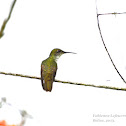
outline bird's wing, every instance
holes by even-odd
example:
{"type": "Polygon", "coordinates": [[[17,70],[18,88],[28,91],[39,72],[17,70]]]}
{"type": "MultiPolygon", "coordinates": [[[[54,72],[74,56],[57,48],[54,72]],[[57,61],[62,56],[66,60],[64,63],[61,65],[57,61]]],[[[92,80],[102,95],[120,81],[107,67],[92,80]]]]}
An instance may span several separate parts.
{"type": "Polygon", "coordinates": [[[45,66],[41,65],[41,83],[44,90],[45,88],[44,89],[44,84],[43,73],[44,67],[45,66]]]}
{"type": "Polygon", "coordinates": [[[46,75],[44,77],[44,82],[46,82],[42,85],[44,85],[44,90],[51,92],[53,86],[53,82],[55,79],[56,71],[57,69],[56,68],[52,68],[52,71],[54,72],[49,73],[51,72],[46,73],[46,75]]]}
{"type": "Polygon", "coordinates": [[[57,68],[58,67],[55,68],[54,66],[52,69],[52,73],[49,72],[45,73],[44,69],[44,65],[41,65],[41,80],[42,86],[45,91],[50,91],[51,93],[53,82],[55,79],[57,68]],[[44,72],[44,77],[43,75],[44,72]]]}

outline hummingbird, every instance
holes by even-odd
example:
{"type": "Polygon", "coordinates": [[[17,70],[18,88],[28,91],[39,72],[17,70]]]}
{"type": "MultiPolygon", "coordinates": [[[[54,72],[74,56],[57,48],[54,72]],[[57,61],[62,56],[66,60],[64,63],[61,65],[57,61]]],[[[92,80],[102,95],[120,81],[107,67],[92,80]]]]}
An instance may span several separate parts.
{"type": "Polygon", "coordinates": [[[43,61],[42,60],[41,67],[41,80],[42,86],[45,91],[51,92],[53,84],[53,82],[55,79],[56,74],[57,70],[57,61],[61,55],[67,53],[71,53],[75,54],[77,53],[70,52],[66,52],[60,49],[56,48],[52,50],[48,58],[43,61]]]}

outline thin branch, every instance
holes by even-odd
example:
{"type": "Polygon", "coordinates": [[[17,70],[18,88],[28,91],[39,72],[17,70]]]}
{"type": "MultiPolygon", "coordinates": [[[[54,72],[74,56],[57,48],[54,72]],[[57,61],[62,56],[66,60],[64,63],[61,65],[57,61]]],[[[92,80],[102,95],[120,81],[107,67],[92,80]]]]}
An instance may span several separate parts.
{"type": "Polygon", "coordinates": [[[0,72],[0,74],[9,75],[22,77],[26,78],[39,79],[40,79],[40,77],[32,76],[27,75],[19,74],[12,73],[0,72]]]}
{"type": "Polygon", "coordinates": [[[9,20],[11,16],[14,6],[16,2],[16,0],[14,0],[11,7],[9,14],[7,18],[8,19],[5,19],[1,27],[0,34],[0,38],[5,34],[3,33],[7,23],[9,20]]]}
{"type": "Polygon", "coordinates": [[[122,14],[126,14],[126,12],[119,13],[115,12],[113,13],[107,13],[99,14],[97,13],[98,16],[103,15],[113,15],[122,14]]]}
{"type": "MultiPolygon", "coordinates": [[[[54,81],[57,82],[67,84],[79,85],[86,86],[94,87],[99,88],[109,89],[116,90],[126,91],[126,88],[124,88],[112,87],[108,86],[98,85],[98,86],[91,84],[75,83],[77,82],[64,81],[56,80],[54,81]]],[[[8,75],[15,76],[28,78],[41,80],[40,79],[42,78],[39,77],[26,75],[20,74],[8,73],[4,72],[0,72],[0,74],[8,75]]]]}
{"type": "MultiPolygon", "coordinates": [[[[110,13],[102,14],[98,14],[97,3],[96,4],[96,9],[97,19],[97,23],[99,31],[103,44],[108,55],[110,59],[112,64],[119,75],[124,82],[125,83],[126,83],[125,79],[124,79],[116,67],[112,59],[110,54],[109,53],[108,49],[107,48],[104,40],[102,34],[99,22],[99,15],[103,15],[112,14],[117,14],[115,13],[110,13]]],[[[124,13],[126,13],[125,11],[124,13]]],[[[119,13],[118,12],[118,14],[119,14],[119,13]]],[[[120,12],[120,14],[121,14],[121,13],[120,12]]]]}

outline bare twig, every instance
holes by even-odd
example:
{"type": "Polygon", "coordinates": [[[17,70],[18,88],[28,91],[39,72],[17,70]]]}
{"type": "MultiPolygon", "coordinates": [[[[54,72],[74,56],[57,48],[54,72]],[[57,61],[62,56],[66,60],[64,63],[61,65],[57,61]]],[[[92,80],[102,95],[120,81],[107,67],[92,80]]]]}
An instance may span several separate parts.
{"type": "Polygon", "coordinates": [[[119,13],[115,12],[113,13],[107,13],[99,14],[97,13],[98,16],[103,15],[113,15],[122,14],[126,14],[126,12],[119,13]]]}
{"type": "Polygon", "coordinates": [[[125,83],[126,83],[125,79],[124,79],[116,67],[113,61],[109,52],[107,48],[104,40],[102,34],[99,22],[99,16],[102,15],[115,14],[124,14],[125,13],[126,15],[126,12],[120,13],[110,13],[102,14],[98,14],[97,3],[96,4],[96,9],[97,19],[97,23],[99,31],[103,44],[108,55],[110,59],[112,64],[114,67],[116,71],[119,75],[123,81],[125,83]]]}
{"type": "MultiPolygon", "coordinates": [[[[67,84],[71,84],[78,85],[87,86],[99,88],[103,88],[108,89],[117,90],[126,91],[126,88],[122,88],[114,87],[106,86],[98,85],[98,86],[91,84],[75,83],[77,82],[64,81],[56,80],[54,81],[57,82],[67,84]]],[[[0,74],[8,75],[15,76],[23,77],[27,78],[36,79],[40,80],[42,78],[39,77],[26,75],[20,74],[8,73],[4,72],[0,72],[0,74]]]]}
{"type": "Polygon", "coordinates": [[[9,20],[11,16],[12,11],[16,2],[16,0],[14,0],[11,7],[9,14],[7,18],[8,19],[5,19],[1,27],[0,34],[0,39],[4,34],[4,30],[6,26],[6,25],[9,20]]]}

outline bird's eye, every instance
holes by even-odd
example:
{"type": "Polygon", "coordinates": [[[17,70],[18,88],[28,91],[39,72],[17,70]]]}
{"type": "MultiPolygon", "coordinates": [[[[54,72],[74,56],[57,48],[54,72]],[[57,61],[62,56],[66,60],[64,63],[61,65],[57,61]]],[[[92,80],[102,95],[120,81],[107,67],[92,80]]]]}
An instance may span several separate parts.
{"type": "Polygon", "coordinates": [[[61,52],[61,50],[57,50],[57,53],[61,52]]]}

